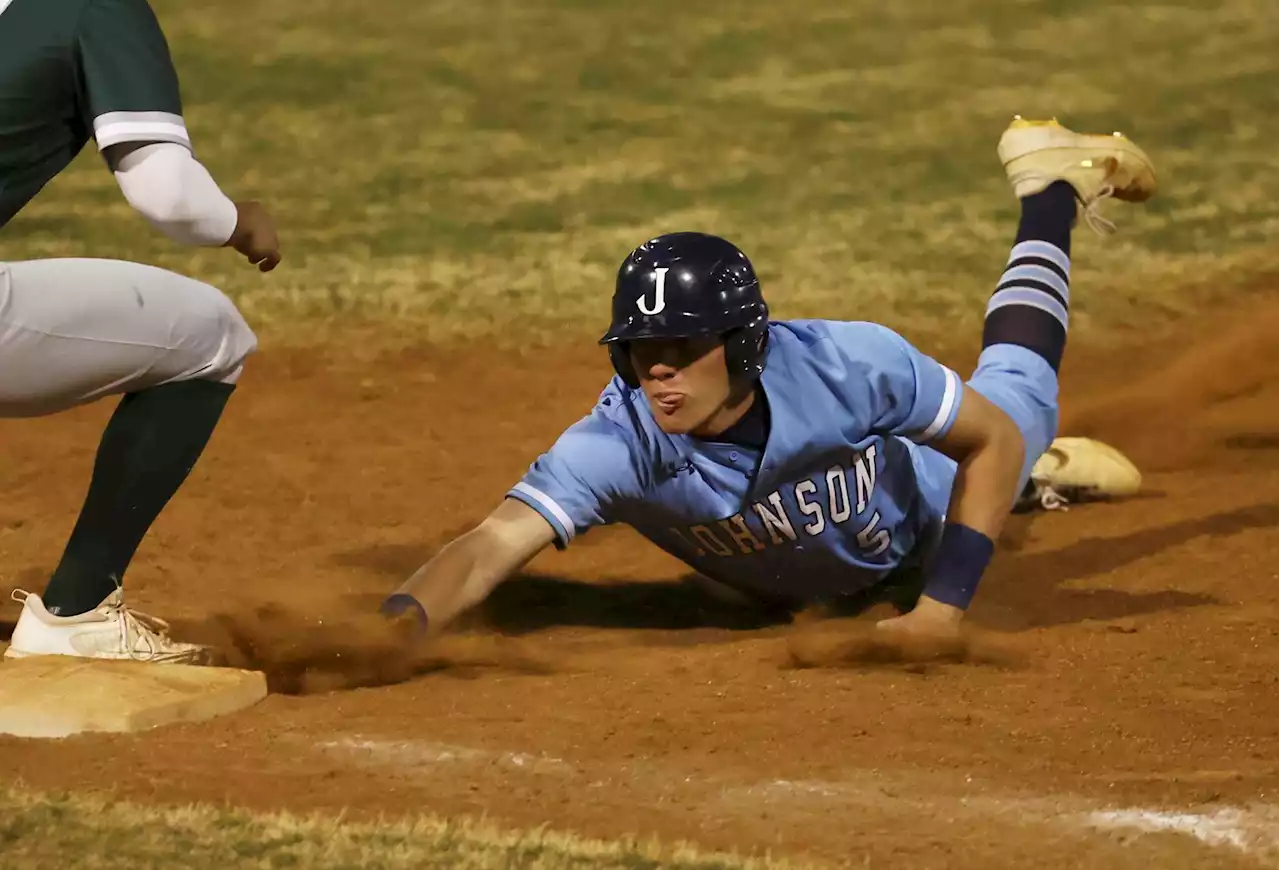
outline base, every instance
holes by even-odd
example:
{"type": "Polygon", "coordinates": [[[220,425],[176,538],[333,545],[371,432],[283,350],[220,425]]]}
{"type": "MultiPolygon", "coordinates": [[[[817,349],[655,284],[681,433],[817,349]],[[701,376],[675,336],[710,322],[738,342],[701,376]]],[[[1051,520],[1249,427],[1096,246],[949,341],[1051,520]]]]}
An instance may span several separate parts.
{"type": "Polygon", "coordinates": [[[266,677],[259,672],[205,666],[93,660],[64,656],[41,656],[0,662],[0,734],[24,737],[58,738],[85,732],[135,732],[177,722],[202,721],[252,706],[267,695],[266,677]]]}

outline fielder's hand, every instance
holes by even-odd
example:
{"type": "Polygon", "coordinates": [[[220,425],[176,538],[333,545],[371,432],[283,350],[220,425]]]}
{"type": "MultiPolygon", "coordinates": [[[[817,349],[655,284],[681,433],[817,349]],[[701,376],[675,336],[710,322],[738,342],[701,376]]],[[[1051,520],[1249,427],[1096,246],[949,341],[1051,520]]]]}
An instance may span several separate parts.
{"type": "Polygon", "coordinates": [[[236,228],[225,246],[231,247],[246,257],[250,263],[256,264],[261,272],[272,271],[280,261],[279,243],[274,220],[262,205],[255,201],[236,202],[238,217],[236,228]]]}

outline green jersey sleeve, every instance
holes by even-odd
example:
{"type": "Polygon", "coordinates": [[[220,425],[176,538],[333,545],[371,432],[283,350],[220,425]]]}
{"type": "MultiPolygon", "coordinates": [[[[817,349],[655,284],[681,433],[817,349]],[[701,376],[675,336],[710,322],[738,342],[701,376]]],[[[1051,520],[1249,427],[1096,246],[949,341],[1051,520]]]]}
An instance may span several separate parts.
{"type": "Polygon", "coordinates": [[[182,112],[179,83],[165,36],[148,0],[87,0],[78,24],[75,47],[79,66],[82,120],[93,133],[99,151],[113,144],[129,142],[169,142],[191,147],[182,112]]]}

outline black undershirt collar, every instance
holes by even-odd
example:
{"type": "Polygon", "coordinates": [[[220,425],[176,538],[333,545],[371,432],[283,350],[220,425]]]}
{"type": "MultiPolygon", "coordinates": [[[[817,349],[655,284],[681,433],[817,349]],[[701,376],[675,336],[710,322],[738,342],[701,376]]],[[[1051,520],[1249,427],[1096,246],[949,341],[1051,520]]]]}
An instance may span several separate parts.
{"type": "Polygon", "coordinates": [[[742,418],[721,433],[703,440],[721,443],[730,443],[761,450],[766,446],[769,427],[769,416],[768,405],[763,391],[757,383],[755,400],[742,418]]]}

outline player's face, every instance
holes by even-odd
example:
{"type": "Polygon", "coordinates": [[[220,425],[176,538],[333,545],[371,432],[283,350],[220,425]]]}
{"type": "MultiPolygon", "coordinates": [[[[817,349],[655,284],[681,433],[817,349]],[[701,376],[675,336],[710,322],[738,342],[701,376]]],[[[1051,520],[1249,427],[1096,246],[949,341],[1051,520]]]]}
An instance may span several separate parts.
{"type": "Polygon", "coordinates": [[[650,405],[654,417],[662,430],[670,434],[696,434],[721,415],[731,396],[731,385],[726,366],[723,342],[715,335],[678,339],[650,339],[632,342],[629,350],[632,362],[650,405]]]}

